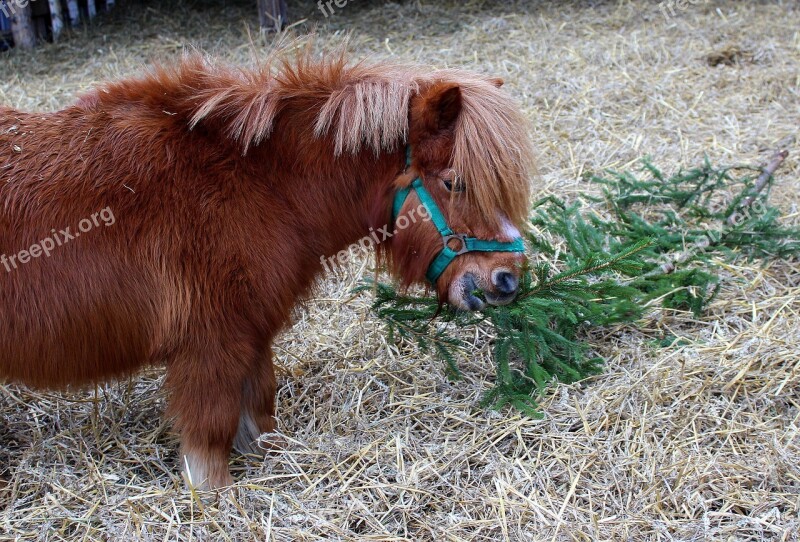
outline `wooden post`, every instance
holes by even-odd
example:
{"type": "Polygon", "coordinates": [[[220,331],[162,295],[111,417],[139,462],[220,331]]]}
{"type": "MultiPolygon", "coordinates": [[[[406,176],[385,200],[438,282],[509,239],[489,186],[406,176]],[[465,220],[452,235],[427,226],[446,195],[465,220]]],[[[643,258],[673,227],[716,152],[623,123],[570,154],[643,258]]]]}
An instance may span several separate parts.
{"type": "Polygon", "coordinates": [[[88,16],[90,20],[91,20],[95,18],[97,13],[96,8],[95,0],[87,0],[87,6],[88,16]]]}
{"type": "Polygon", "coordinates": [[[269,31],[280,31],[285,25],[288,19],[288,10],[286,0],[258,0],[259,21],[262,29],[269,31]]]}
{"type": "Polygon", "coordinates": [[[11,19],[12,31],[15,47],[24,48],[30,48],[34,47],[36,42],[33,24],[32,25],[31,8],[29,3],[22,7],[14,3],[13,13],[11,19]]]}
{"type": "Polygon", "coordinates": [[[80,13],[78,4],[78,0],[67,0],[67,3],[70,21],[71,26],[75,27],[79,25],[80,21],[80,13]]]}
{"type": "Polygon", "coordinates": [[[63,29],[64,24],[63,21],[61,1],[59,0],[49,0],[49,4],[51,19],[51,23],[53,42],[57,41],[63,29]]]}

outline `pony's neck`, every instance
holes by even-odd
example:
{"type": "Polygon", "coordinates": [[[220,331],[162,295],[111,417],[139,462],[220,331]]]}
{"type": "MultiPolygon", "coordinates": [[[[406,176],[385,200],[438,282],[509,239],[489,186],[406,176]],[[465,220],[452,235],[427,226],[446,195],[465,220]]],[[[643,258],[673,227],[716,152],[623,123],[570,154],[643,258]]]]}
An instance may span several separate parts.
{"type": "MultiPolygon", "coordinates": [[[[268,179],[268,190],[271,195],[284,201],[295,216],[295,230],[303,236],[305,246],[309,249],[307,256],[317,261],[330,261],[331,255],[339,265],[352,258],[353,248],[345,258],[342,252],[357,245],[360,253],[389,243],[392,235],[391,204],[395,192],[394,181],[402,168],[404,151],[400,149],[377,156],[370,149],[355,154],[345,153],[336,157],[328,140],[306,140],[287,152],[286,148],[277,149],[268,144],[260,146],[263,153],[253,153],[253,158],[264,169],[260,179],[268,179]]],[[[285,141],[277,133],[270,141],[285,141]]]]}

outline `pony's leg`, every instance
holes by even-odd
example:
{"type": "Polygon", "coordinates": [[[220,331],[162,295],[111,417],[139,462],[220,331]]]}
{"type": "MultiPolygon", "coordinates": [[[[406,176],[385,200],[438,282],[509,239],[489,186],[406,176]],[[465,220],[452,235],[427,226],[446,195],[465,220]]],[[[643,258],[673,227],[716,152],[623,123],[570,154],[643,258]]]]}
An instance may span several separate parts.
{"type": "Polygon", "coordinates": [[[201,489],[212,489],[230,485],[233,481],[228,468],[228,461],[231,449],[239,424],[245,376],[255,351],[241,344],[228,348],[209,348],[206,342],[206,350],[193,356],[183,356],[167,367],[167,383],[170,393],[170,412],[174,417],[181,436],[181,457],[182,467],[189,483],[201,489]]]}
{"type": "Polygon", "coordinates": [[[264,353],[256,359],[245,381],[243,389],[242,406],[237,434],[234,443],[234,448],[242,454],[254,454],[262,456],[277,443],[259,443],[258,439],[264,433],[272,433],[275,429],[276,394],[277,386],[272,360],[271,349],[267,347],[264,353]]]}

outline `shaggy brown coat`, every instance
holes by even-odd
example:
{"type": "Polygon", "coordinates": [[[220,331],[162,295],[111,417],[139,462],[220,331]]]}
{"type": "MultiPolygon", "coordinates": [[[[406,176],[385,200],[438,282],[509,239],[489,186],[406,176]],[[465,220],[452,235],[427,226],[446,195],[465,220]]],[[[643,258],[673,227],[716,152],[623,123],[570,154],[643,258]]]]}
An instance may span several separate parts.
{"type": "MultiPolygon", "coordinates": [[[[174,66],[156,67],[143,77],[111,83],[90,92],[73,105],[54,113],[26,113],[0,107],[0,255],[16,264],[0,268],[0,378],[53,389],[128,375],[145,364],[166,363],[171,415],[175,417],[191,482],[216,487],[231,482],[227,462],[231,445],[252,452],[260,434],[274,430],[276,382],[270,355],[271,340],[289,323],[292,306],[310,292],[324,255],[334,254],[368,233],[389,224],[393,192],[419,173],[456,230],[487,238],[509,240],[509,222],[521,227],[528,209],[530,152],[525,124],[515,104],[495,80],[461,71],[436,71],[384,64],[350,66],[343,57],[314,62],[307,56],[293,62],[275,60],[254,71],[218,66],[195,54],[174,66]],[[439,180],[452,168],[468,184],[464,199],[446,193],[439,180]],[[405,172],[405,145],[413,145],[414,165],[405,172]],[[44,254],[41,249],[48,237],[59,244],[44,254]],[[115,220],[97,221],[101,209],[115,220]],[[92,218],[93,228],[78,228],[92,218]]],[[[379,247],[405,283],[419,282],[442,241],[431,225],[418,225],[389,239],[379,247]]],[[[512,255],[463,255],[444,274],[436,287],[446,301],[449,285],[466,267],[485,274],[493,266],[515,264],[512,255]]]]}

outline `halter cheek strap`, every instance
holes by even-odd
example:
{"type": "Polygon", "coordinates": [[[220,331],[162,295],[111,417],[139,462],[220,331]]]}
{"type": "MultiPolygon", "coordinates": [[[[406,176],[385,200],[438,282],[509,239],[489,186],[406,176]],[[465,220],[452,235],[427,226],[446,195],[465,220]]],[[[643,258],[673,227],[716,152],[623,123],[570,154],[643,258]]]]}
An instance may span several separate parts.
{"type": "MultiPolygon", "coordinates": [[[[484,240],[453,232],[435,201],[418,176],[409,186],[397,191],[393,204],[392,221],[395,222],[410,192],[415,191],[420,201],[425,207],[432,221],[442,238],[443,248],[432,261],[427,270],[426,277],[430,283],[435,285],[439,277],[457,256],[469,252],[524,252],[524,244],[522,238],[518,237],[510,242],[504,242],[493,240],[484,240]],[[449,243],[454,240],[459,243],[459,249],[450,248],[449,243]]],[[[406,164],[408,168],[411,164],[411,147],[408,145],[406,164]]]]}

